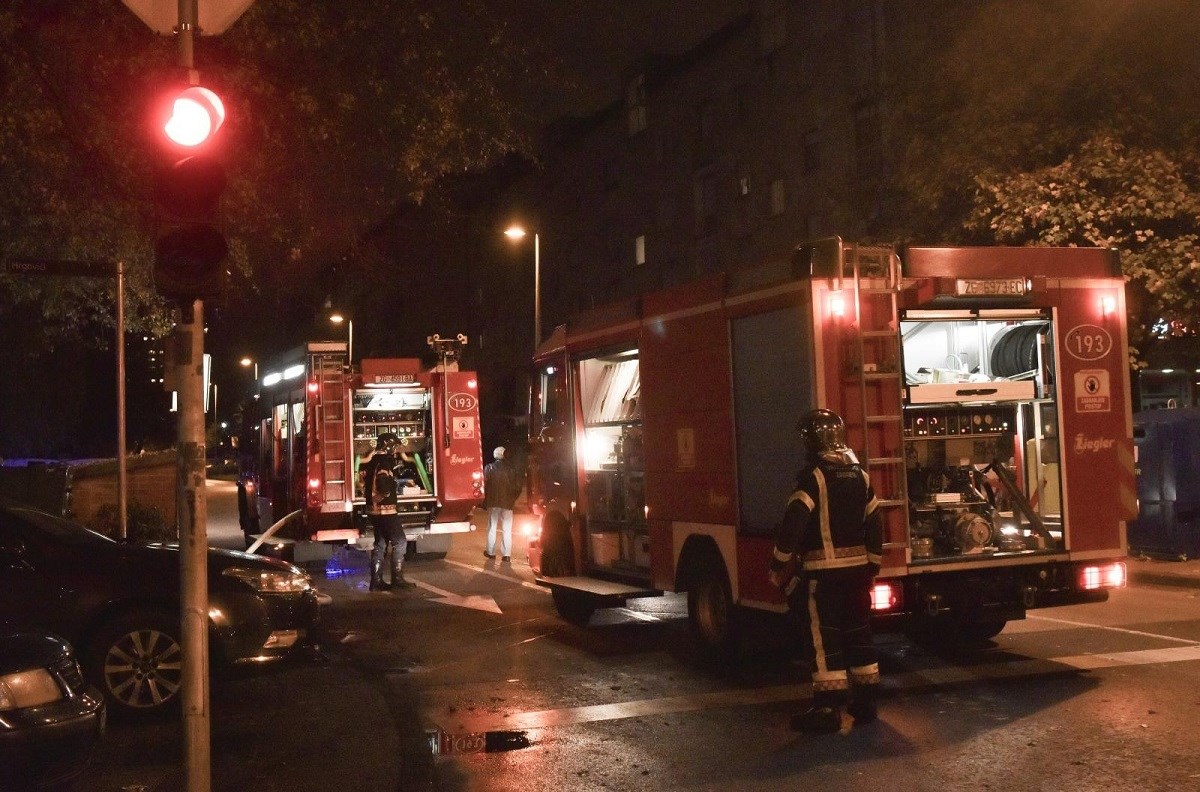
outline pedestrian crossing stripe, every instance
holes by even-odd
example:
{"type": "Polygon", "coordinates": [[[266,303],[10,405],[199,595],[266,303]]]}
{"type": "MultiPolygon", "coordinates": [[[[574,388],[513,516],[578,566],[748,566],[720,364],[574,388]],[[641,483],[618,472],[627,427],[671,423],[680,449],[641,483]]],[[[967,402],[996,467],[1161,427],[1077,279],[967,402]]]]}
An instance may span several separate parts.
{"type": "MultiPolygon", "coordinates": [[[[528,730],[567,726],[638,717],[657,716],[726,708],[796,702],[812,697],[812,684],[803,683],[742,690],[729,690],[624,702],[522,712],[489,714],[458,725],[453,731],[486,731],[498,729],[528,730]]],[[[1193,661],[1200,660],[1200,644],[1176,647],[1066,656],[1044,659],[1032,659],[900,672],[883,675],[882,689],[886,693],[1007,679],[1096,670],[1105,668],[1193,661]]]]}

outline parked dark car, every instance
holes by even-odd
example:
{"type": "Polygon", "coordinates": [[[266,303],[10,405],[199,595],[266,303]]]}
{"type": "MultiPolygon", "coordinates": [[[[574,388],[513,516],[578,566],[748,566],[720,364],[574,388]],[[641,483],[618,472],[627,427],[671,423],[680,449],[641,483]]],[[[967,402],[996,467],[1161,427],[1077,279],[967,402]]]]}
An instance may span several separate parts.
{"type": "Polygon", "coordinates": [[[105,704],[98,690],[86,684],[71,646],[61,638],[46,634],[0,635],[0,789],[32,789],[56,786],[73,778],[87,767],[94,744],[105,728],[105,704]]]}
{"type": "MultiPolygon", "coordinates": [[[[113,713],[154,711],[179,702],[182,672],[180,616],[180,556],[177,544],[119,543],[71,521],[11,503],[0,503],[0,632],[47,631],[63,636],[77,648],[85,674],[105,696],[113,713]]],[[[307,636],[319,617],[318,596],[306,572],[280,560],[210,547],[208,554],[209,638],[212,666],[273,660],[285,656],[307,636]]]]}

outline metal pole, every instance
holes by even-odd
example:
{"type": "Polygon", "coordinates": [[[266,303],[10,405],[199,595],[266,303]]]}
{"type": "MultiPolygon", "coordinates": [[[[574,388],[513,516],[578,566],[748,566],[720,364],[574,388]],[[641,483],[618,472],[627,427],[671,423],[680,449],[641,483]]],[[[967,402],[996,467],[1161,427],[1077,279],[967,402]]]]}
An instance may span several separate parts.
{"type": "MultiPolygon", "coordinates": [[[[203,368],[204,348],[203,301],[193,300],[177,329],[179,406],[177,488],[177,517],[180,534],[182,677],[181,691],[187,792],[209,792],[211,788],[210,721],[208,679],[208,608],[204,417],[203,368]]],[[[178,0],[179,25],[177,34],[179,66],[188,71],[189,83],[198,84],[198,75],[194,69],[194,36],[198,21],[197,0],[178,0]]]]}
{"type": "Polygon", "coordinates": [[[534,297],[534,345],[535,353],[542,340],[541,327],[540,271],[540,240],[539,233],[535,232],[534,237],[535,258],[534,297]]]}
{"type": "Polygon", "coordinates": [[[124,284],[124,268],[122,260],[116,263],[116,298],[117,398],[118,420],[118,442],[117,455],[119,534],[121,541],[128,537],[128,488],[127,455],[126,390],[125,335],[124,300],[123,294],[124,284]]]}
{"type": "Polygon", "coordinates": [[[351,366],[353,358],[353,320],[348,318],[347,320],[348,326],[348,345],[347,364],[351,366]]]}

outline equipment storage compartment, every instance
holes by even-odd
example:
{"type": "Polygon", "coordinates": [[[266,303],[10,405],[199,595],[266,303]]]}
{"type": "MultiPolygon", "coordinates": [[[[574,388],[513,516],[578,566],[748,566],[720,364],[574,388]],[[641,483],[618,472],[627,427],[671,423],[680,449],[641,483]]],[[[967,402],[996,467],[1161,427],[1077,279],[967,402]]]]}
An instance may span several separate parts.
{"type": "Polygon", "coordinates": [[[1046,397],[1052,378],[1052,368],[1049,364],[1049,318],[1037,309],[983,310],[914,310],[906,312],[901,322],[906,398],[908,404],[934,404],[952,402],[1025,401],[1046,397]]]}
{"type": "Polygon", "coordinates": [[[904,408],[904,451],[908,485],[911,559],[916,562],[1027,554],[1063,549],[1057,401],[1052,355],[1051,323],[1047,314],[1039,309],[906,311],[901,322],[907,404],[904,408]]]}
{"type": "Polygon", "coordinates": [[[430,419],[430,392],[424,388],[416,386],[382,388],[374,387],[359,389],[353,395],[353,422],[355,483],[354,496],[360,503],[364,496],[362,461],[374,448],[376,438],[383,433],[394,433],[399,439],[398,451],[404,455],[401,472],[406,474],[406,483],[400,493],[402,497],[428,499],[435,494],[433,463],[435,457],[429,446],[430,419]]]}
{"type": "Polygon", "coordinates": [[[588,537],[587,548],[590,565],[648,574],[648,555],[641,551],[645,526],[644,458],[640,403],[639,360],[635,349],[609,355],[581,360],[578,365],[581,402],[583,409],[584,512],[588,537]]]}

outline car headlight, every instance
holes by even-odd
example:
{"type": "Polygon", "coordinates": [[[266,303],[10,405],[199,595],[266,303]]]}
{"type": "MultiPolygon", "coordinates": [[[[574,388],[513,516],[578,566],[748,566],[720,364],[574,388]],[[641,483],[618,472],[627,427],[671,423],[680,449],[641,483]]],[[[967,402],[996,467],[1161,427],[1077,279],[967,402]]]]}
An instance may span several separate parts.
{"type": "Polygon", "coordinates": [[[45,669],[37,668],[11,674],[0,676],[0,711],[37,706],[62,699],[63,693],[53,676],[45,669]]]}
{"type": "Polygon", "coordinates": [[[223,575],[231,577],[241,581],[260,593],[271,594],[281,594],[302,593],[312,587],[309,577],[302,573],[272,570],[250,569],[239,567],[229,567],[222,572],[223,575]]]}

